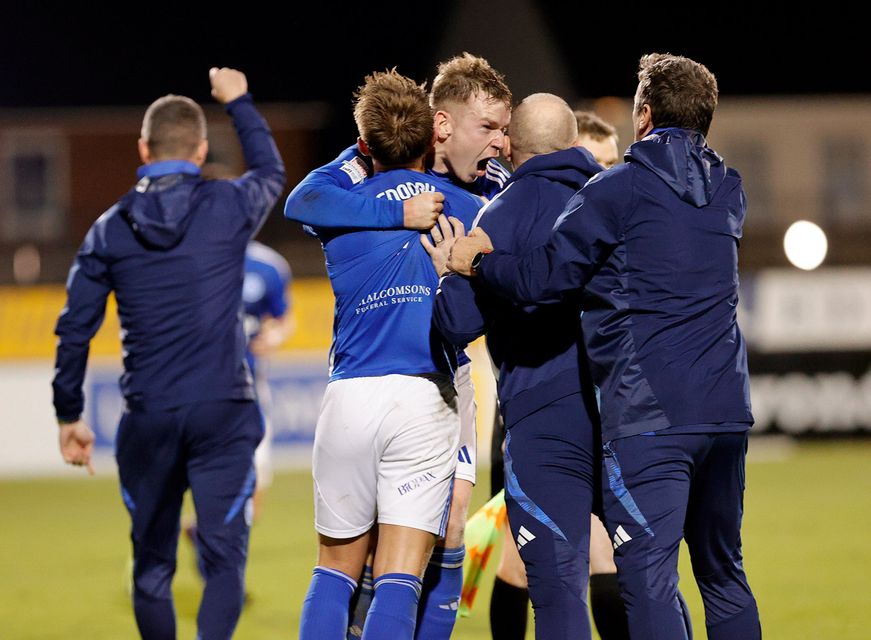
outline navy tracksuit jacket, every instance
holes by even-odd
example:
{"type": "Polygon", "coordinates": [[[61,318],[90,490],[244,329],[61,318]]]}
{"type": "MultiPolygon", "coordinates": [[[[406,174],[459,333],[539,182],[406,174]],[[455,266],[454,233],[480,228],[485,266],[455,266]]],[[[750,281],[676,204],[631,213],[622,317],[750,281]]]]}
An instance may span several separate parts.
{"type": "Polygon", "coordinates": [[[633,638],[684,638],[687,632],[677,595],[677,548],[685,536],[705,605],[709,638],[758,638],[758,613],[743,570],[740,541],[746,433],[752,423],[746,349],[736,318],[738,287],[737,252],[747,205],[739,174],[710,149],[699,132],[671,128],[657,130],[628,149],[624,164],[596,176],[568,204],[547,243],[519,257],[499,247],[480,262],[479,279],[491,291],[520,302],[554,302],[584,290],[582,328],[592,376],[599,393],[604,458],[603,475],[606,524],[614,540],[616,560],[633,638]]]}
{"type": "Polygon", "coordinates": [[[79,250],[67,282],[68,299],[57,324],[58,345],[53,389],[57,417],[69,421],[81,416],[83,406],[82,385],[90,341],[102,322],[107,294],[113,290],[118,301],[125,371],[119,383],[128,405],[152,409],[166,409],[198,401],[253,398],[251,380],[243,361],[246,345],[241,319],[245,247],[281,194],[285,180],[283,165],[265,121],[258,114],[249,95],[227,105],[242,141],[248,172],[236,180],[203,181],[193,164],[178,162],[157,163],[141,168],[141,181],[93,224],[79,250]]]}

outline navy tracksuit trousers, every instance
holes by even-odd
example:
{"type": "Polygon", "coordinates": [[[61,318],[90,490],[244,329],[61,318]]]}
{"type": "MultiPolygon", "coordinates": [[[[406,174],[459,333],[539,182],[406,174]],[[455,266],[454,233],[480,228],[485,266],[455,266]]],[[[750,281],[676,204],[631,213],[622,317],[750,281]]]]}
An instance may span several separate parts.
{"type": "Polygon", "coordinates": [[[709,640],[753,640],[761,637],[757,606],[743,570],[740,531],[743,512],[744,472],[748,432],[687,433],[685,427],[681,433],[658,432],[627,437],[604,443],[603,450],[604,511],[607,529],[614,542],[618,577],[627,609],[630,633],[633,640],[683,640],[689,636],[678,595],[678,552],[681,539],[685,538],[690,553],[693,570],[704,603],[707,632],[709,640]]]}
{"type": "Polygon", "coordinates": [[[132,519],[131,535],[134,559],[134,611],[140,634],[146,640],[174,639],[176,630],[171,584],[175,569],[183,493],[190,486],[197,516],[198,543],[205,572],[205,587],[198,615],[198,640],[223,640],[231,637],[240,616],[244,594],[244,576],[251,516],[250,500],[255,487],[254,452],[263,434],[262,419],[254,401],[216,401],[192,404],[165,411],[126,411],[121,420],[116,440],[116,457],[119,469],[122,497],[132,519]]]}
{"type": "Polygon", "coordinates": [[[594,491],[598,486],[598,463],[594,460],[596,451],[594,430],[581,393],[575,393],[547,405],[507,427],[505,455],[505,496],[511,533],[526,567],[529,591],[535,615],[535,637],[542,640],[589,639],[591,634],[587,602],[587,592],[589,568],[590,520],[594,491]]]}

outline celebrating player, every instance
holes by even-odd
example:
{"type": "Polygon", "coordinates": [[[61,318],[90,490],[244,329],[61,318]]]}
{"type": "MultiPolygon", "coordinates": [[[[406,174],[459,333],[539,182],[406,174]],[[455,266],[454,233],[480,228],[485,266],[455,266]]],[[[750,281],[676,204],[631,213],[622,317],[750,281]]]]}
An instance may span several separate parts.
{"type": "MultiPolygon", "coordinates": [[[[318,559],[303,608],[300,638],[340,639],[348,632],[348,605],[375,535],[374,594],[362,638],[413,638],[423,572],[437,536],[444,536],[456,463],[459,428],[457,400],[451,377],[457,352],[432,331],[430,320],[437,279],[416,231],[332,229],[312,226],[322,242],[336,302],[330,378],[316,430],[313,457],[315,523],[320,540],[318,559]]],[[[354,194],[398,203],[420,193],[434,194],[447,213],[471,221],[481,202],[476,196],[424,173],[424,161],[433,141],[433,119],[424,89],[394,71],[371,74],[356,95],[354,115],[358,129],[360,151],[372,159],[375,175],[353,189],[354,194]]]]}
{"type": "MultiPolygon", "coordinates": [[[[510,120],[511,94],[502,76],[482,58],[465,53],[440,64],[429,96],[434,115],[435,143],[429,175],[445,185],[453,186],[489,198],[500,190],[508,174],[496,160],[505,145],[505,130],[510,120]]],[[[290,193],[284,212],[288,218],[323,228],[391,229],[400,227],[427,230],[433,227],[439,212],[429,192],[401,201],[370,197],[348,190],[367,179],[368,168],[356,147],[351,147],[331,163],[311,173],[290,193]]],[[[463,534],[471,492],[476,479],[476,442],[474,392],[469,359],[461,352],[455,380],[460,408],[461,433],[454,493],[446,534],[433,554],[426,572],[416,637],[421,640],[448,639],[454,626],[462,584],[462,566],[465,553],[463,534]]],[[[357,608],[361,621],[366,609],[365,592],[357,608]]]]}
{"type": "Polygon", "coordinates": [[[190,485],[196,509],[206,582],[198,617],[198,636],[204,639],[230,638],[241,612],[250,517],[249,503],[254,486],[253,454],[263,431],[244,354],[245,344],[241,316],[244,250],[284,187],[284,168],[267,125],[254,108],[244,75],[237,70],[211,69],[212,96],[225,105],[239,134],[249,171],[237,180],[204,181],[199,174],[208,150],[205,119],[201,108],[189,98],[171,95],[158,99],[146,110],[138,149],[143,162],[137,185],[93,224],[78,252],[67,283],[68,301],[57,323],[58,346],[53,390],[63,458],[71,465],[89,465],[94,435],[81,418],[83,399],[82,386],[90,341],[102,323],[108,293],[115,292],[122,331],[125,372],[120,381],[126,404],[115,442],[123,499],[132,519],[134,613],[142,638],[175,638],[175,617],[171,590],[183,493],[190,485]]]}

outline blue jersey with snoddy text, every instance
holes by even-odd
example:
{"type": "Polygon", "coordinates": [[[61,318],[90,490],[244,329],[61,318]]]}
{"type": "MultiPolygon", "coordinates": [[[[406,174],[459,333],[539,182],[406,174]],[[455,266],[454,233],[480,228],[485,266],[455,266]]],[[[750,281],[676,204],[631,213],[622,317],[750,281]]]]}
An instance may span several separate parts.
{"type": "MultiPolygon", "coordinates": [[[[432,307],[438,280],[429,257],[421,243],[419,232],[411,230],[364,230],[322,229],[315,226],[314,230],[323,243],[327,269],[336,299],[330,380],[393,374],[451,373],[454,351],[431,326],[432,307]]],[[[353,189],[356,193],[379,199],[404,200],[425,191],[441,192],[445,195],[444,214],[459,218],[469,228],[482,201],[465,191],[427,174],[405,169],[396,169],[377,174],[353,189]]]]}

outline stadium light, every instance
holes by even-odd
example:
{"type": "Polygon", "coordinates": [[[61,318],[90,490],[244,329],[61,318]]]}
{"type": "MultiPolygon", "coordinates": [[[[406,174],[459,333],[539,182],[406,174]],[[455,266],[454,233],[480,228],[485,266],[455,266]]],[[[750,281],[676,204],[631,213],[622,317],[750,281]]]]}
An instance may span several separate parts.
{"type": "Polygon", "coordinates": [[[783,242],[786,255],[791,264],[800,269],[809,271],[817,268],[823,261],[826,255],[828,246],[826,234],[819,226],[809,221],[801,220],[792,224],[786,231],[783,242]]]}

